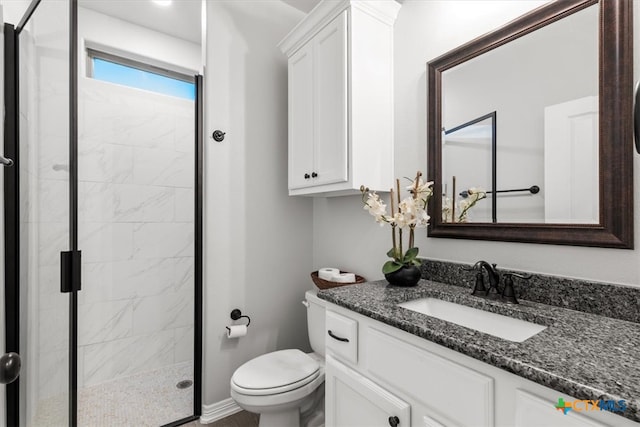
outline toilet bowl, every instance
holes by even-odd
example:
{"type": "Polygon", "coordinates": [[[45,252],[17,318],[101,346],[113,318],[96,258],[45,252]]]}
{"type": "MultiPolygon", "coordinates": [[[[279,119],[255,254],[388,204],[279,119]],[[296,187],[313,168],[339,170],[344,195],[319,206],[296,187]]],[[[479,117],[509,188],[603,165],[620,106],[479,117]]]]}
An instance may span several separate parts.
{"type": "Polygon", "coordinates": [[[314,352],[307,354],[297,349],[280,350],[262,355],[247,362],[236,370],[231,379],[231,396],[239,406],[248,411],[260,414],[260,427],[316,427],[324,425],[324,302],[316,296],[316,291],[307,291],[303,303],[307,308],[307,320],[310,343],[314,352]]]}

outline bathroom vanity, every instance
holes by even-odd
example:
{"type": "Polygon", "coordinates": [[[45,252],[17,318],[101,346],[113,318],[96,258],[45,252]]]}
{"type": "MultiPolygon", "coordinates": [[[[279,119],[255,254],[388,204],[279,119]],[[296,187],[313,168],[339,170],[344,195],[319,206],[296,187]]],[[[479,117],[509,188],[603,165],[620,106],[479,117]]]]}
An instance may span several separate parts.
{"type": "MultiPolygon", "coordinates": [[[[385,280],[320,291],[317,296],[329,302],[326,309],[326,426],[359,425],[439,427],[444,426],[637,426],[640,419],[640,375],[636,366],[640,356],[640,324],[529,301],[514,305],[480,299],[469,295],[470,289],[422,279],[416,288],[400,288],[388,286],[385,280]],[[470,307],[505,317],[493,325],[499,330],[485,333],[409,309],[397,305],[425,297],[457,306],[470,307]],[[498,338],[503,322],[508,330],[510,319],[539,326],[530,338],[498,338]],[[619,412],[608,412],[592,407],[599,398],[610,402],[619,412]],[[574,404],[567,412],[555,407],[574,404]]],[[[481,316],[476,318],[479,325],[484,322],[481,316]]]]}

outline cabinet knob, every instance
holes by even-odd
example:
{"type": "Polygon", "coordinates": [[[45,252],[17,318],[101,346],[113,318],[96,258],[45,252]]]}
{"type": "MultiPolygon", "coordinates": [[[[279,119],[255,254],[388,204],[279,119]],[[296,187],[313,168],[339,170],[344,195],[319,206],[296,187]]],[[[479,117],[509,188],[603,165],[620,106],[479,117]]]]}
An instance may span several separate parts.
{"type": "Polygon", "coordinates": [[[309,179],[310,177],[311,176],[307,173],[304,174],[304,179],[309,179]]]}
{"type": "Polygon", "coordinates": [[[393,427],[397,427],[400,423],[400,421],[398,417],[396,416],[390,416],[388,420],[390,426],[393,427]]]}
{"type": "Polygon", "coordinates": [[[318,174],[315,172],[314,172],[310,175],[314,178],[318,177],[318,174]]]}

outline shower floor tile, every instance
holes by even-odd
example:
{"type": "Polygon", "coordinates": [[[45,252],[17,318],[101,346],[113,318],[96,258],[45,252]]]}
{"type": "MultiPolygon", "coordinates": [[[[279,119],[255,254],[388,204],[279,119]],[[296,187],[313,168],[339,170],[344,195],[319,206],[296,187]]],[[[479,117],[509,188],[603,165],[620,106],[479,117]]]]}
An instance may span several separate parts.
{"type": "MultiPolygon", "coordinates": [[[[78,425],[94,427],[125,426],[159,426],[193,415],[193,401],[194,385],[184,389],[176,388],[177,383],[184,380],[193,380],[193,363],[183,363],[113,380],[102,384],[80,389],[78,393],[78,425]]],[[[61,418],[52,410],[55,406],[59,411],[61,405],[56,405],[46,401],[41,403],[38,414],[33,423],[34,426],[56,426],[61,418]]]]}

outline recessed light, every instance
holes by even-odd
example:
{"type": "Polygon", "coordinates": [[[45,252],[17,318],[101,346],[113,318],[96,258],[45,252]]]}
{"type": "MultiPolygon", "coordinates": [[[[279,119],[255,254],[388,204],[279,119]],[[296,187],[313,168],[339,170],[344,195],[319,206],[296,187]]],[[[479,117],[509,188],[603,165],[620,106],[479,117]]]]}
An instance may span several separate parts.
{"type": "Polygon", "coordinates": [[[170,6],[172,2],[172,0],[154,0],[152,1],[158,5],[166,7],[166,6],[170,6]]]}

